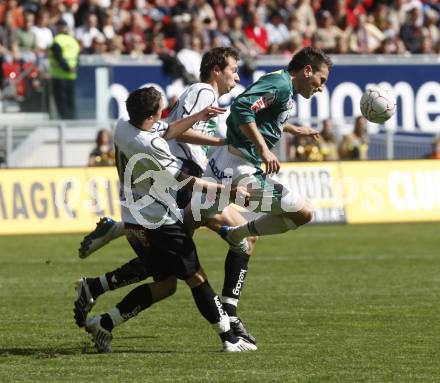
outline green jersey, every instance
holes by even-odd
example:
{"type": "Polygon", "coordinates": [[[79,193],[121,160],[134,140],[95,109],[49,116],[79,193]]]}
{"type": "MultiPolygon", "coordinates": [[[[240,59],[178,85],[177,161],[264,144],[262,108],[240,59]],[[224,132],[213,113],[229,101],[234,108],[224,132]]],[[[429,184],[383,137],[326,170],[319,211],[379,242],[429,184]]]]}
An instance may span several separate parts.
{"type": "Polygon", "coordinates": [[[292,97],[296,92],[293,87],[290,74],[284,69],[264,75],[236,98],[231,106],[231,111],[227,121],[227,143],[233,146],[239,150],[247,160],[259,167],[262,161],[259,154],[256,149],[255,145],[247,138],[241,130],[240,126],[251,122],[255,122],[269,149],[272,149],[275,144],[279,141],[283,128],[291,113],[294,103],[292,97]]]}

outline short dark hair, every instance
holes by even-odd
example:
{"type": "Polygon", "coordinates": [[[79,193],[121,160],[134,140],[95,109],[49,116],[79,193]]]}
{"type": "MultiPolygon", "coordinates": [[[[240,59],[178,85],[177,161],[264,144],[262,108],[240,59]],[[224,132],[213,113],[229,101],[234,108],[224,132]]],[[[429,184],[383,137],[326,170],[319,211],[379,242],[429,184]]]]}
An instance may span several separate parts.
{"type": "Polygon", "coordinates": [[[302,69],[307,65],[311,65],[312,69],[316,71],[320,70],[322,65],[326,64],[330,70],[333,64],[329,56],[321,50],[317,48],[311,47],[307,47],[302,49],[294,55],[288,65],[288,71],[293,73],[297,72],[302,69]]]}
{"type": "Polygon", "coordinates": [[[160,102],[162,95],[156,88],[152,87],[138,89],[130,93],[126,101],[126,106],[127,110],[130,120],[133,124],[142,124],[147,118],[156,114],[159,108],[160,102]]]}
{"type": "Polygon", "coordinates": [[[200,71],[200,79],[203,83],[209,81],[210,74],[212,69],[217,65],[221,70],[225,69],[228,64],[227,60],[229,56],[238,61],[239,59],[239,53],[234,49],[230,47],[217,47],[210,50],[204,54],[201,62],[200,71]]]}

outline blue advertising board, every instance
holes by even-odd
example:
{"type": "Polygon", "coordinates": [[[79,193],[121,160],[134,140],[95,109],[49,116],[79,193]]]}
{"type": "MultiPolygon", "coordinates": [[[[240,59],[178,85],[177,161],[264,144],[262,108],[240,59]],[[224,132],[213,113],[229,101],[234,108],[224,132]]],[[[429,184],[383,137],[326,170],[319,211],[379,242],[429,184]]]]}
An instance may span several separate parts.
{"type": "MultiPolygon", "coordinates": [[[[315,118],[319,120],[330,117],[335,121],[359,115],[359,101],[367,86],[374,84],[391,89],[397,98],[397,113],[385,124],[386,128],[408,131],[418,131],[436,133],[440,132],[440,64],[439,60],[431,63],[427,60],[414,64],[415,60],[408,58],[396,63],[376,60],[372,62],[356,60],[352,63],[348,60],[338,60],[332,69],[326,89],[311,100],[306,100],[301,97],[297,98],[293,117],[305,121],[315,118]]],[[[105,88],[109,95],[96,94],[96,79],[93,74],[98,66],[81,66],[78,83],[78,103],[82,118],[95,118],[96,97],[108,97],[110,104],[110,117],[114,118],[124,113],[123,107],[127,92],[147,84],[154,84],[169,96],[180,87],[170,86],[174,80],[162,71],[162,66],[158,63],[154,65],[116,65],[108,66],[109,80],[105,88]]],[[[285,67],[288,60],[259,64],[253,75],[247,76],[240,70],[240,85],[233,91],[231,96],[223,99],[224,104],[231,102],[234,96],[263,74],[285,67]]]]}

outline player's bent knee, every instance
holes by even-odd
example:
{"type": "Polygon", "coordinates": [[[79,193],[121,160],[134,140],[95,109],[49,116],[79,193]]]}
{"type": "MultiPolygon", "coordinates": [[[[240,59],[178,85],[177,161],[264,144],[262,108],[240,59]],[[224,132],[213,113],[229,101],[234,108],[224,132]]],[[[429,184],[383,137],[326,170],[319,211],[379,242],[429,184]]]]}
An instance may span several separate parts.
{"type": "Polygon", "coordinates": [[[204,282],[205,282],[206,278],[203,272],[198,272],[191,277],[185,280],[185,281],[190,288],[193,288],[198,286],[204,282]]]}
{"type": "Polygon", "coordinates": [[[304,225],[308,223],[313,220],[314,211],[312,206],[309,202],[305,207],[296,213],[298,213],[296,216],[294,221],[298,227],[299,226],[304,225]]]}
{"type": "Polygon", "coordinates": [[[256,236],[252,237],[247,237],[248,247],[248,255],[250,255],[252,254],[256,243],[258,239],[258,237],[256,236]]]}

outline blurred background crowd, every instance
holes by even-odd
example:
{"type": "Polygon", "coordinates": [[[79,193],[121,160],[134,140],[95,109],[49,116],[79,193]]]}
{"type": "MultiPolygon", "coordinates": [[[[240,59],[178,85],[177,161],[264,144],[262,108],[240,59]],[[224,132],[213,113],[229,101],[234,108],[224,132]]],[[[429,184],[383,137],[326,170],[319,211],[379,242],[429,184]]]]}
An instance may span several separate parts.
{"type": "MultiPolygon", "coordinates": [[[[440,1],[434,0],[184,0],[1,0],[0,5],[0,92],[6,81],[22,78],[27,81],[15,81],[14,97],[24,96],[26,86],[39,90],[49,76],[57,81],[53,94],[70,95],[64,100],[56,96],[58,116],[70,120],[74,114],[72,108],[74,72],[78,64],[64,65],[75,61],[74,54],[120,57],[126,56],[142,58],[147,53],[162,59],[164,69],[176,77],[183,77],[186,84],[198,81],[198,71],[203,53],[216,46],[233,46],[240,52],[244,70],[253,71],[257,58],[266,55],[291,55],[300,48],[312,45],[332,54],[440,54],[440,1]],[[69,34],[79,45],[71,57],[62,57],[55,47],[65,42],[55,40],[60,33],[69,34]],[[51,72],[51,64],[59,66],[51,72]]],[[[288,155],[290,160],[312,160],[367,159],[368,141],[364,118],[357,118],[352,133],[343,137],[335,137],[330,119],[322,122],[322,141],[318,144],[302,139],[292,139],[288,155]]],[[[2,96],[7,97],[6,90],[2,96]]]]}
{"type": "Polygon", "coordinates": [[[189,69],[197,68],[202,52],[216,46],[235,46],[245,58],[268,54],[279,54],[290,55],[301,47],[312,45],[332,54],[361,53],[440,53],[440,36],[439,25],[440,3],[434,0],[220,0],[4,0],[0,2],[0,51],[3,61],[18,60],[33,61],[46,54],[52,43],[57,24],[61,19],[66,23],[70,32],[79,41],[82,54],[132,55],[176,53],[189,69]]]}

